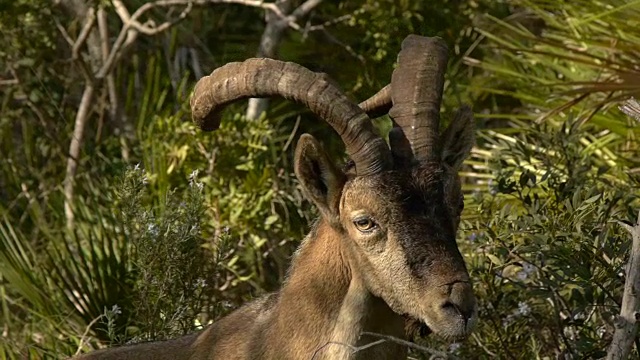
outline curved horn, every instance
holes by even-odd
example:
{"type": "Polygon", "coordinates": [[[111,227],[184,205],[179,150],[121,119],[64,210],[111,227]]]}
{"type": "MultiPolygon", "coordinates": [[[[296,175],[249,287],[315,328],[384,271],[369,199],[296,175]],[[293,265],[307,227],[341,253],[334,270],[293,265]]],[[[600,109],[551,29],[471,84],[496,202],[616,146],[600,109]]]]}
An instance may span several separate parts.
{"type": "Polygon", "coordinates": [[[414,35],[408,35],[402,43],[402,49],[398,56],[398,65],[392,74],[391,93],[393,104],[389,114],[402,129],[417,161],[438,161],[440,157],[437,143],[439,135],[439,114],[445,74],[448,58],[448,50],[444,41],[436,37],[431,38],[414,35]]]}
{"type": "MultiPolygon", "coordinates": [[[[410,165],[414,158],[411,146],[404,134],[403,129],[393,120],[393,126],[388,135],[390,149],[394,159],[394,165],[401,168],[410,165]]],[[[382,116],[388,113],[392,106],[391,89],[391,84],[388,84],[375,94],[368,99],[360,103],[359,107],[365,111],[370,118],[374,118],[382,116]]]]}
{"type": "Polygon", "coordinates": [[[379,117],[384,115],[388,113],[391,108],[392,104],[391,97],[391,88],[390,84],[388,84],[374,95],[359,104],[359,107],[364,110],[371,119],[379,117]]]}
{"type": "Polygon", "coordinates": [[[338,87],[332,84],[326,74],[316,73],[294,63],[263,58],[227,64],[217,69],[197,82],[190,102],[193,121],[202,129],[208,131],[217,129],[220,124],[220,113],[228,105],[237,100],[252,97],[264,97],[276,95],[305,104],[315,114],[328,122],[341,137],[346,147],[347,152],[355,164],[358,176],[372,174],[391,167],[391,155],[385,141],[374,133],[372,123],[364,111],[346,97],[338,87]]]}

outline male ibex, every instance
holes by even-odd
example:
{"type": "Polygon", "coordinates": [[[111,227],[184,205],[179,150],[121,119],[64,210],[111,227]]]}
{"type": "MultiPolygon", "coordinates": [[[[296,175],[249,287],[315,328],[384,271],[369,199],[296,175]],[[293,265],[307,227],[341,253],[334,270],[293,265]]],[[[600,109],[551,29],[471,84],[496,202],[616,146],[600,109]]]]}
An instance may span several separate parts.
{"type": "Polygon", "coordinates": [[[331,125],[340,136],[353,163],[343,171],[327,156],[316,139],[307,134],[301,136],[295,154],[295,172],[306,195],[320,210],[321,216],[300,247],[293,261],[287,278],[280,291],[255,300],[198,333],[168,341],[127,346],[95,352],[84,357],[90,359],[310,359],[395,359],[406,357],[406,347],[388,342],[353,354],[352,347],[373,341],[373,337],[361,336],[365,331],[405,338],[405,316],[423,322],[432,331],[448,339],[461,339],[468,335],[476,318],[476,303],[463,259],[457,247],[455,237],[463,204],[457,171],[472,146],[474,135],[473,116],[467,107],[459,111],[443,134],[439,134],[439,112],[448,50],[440,39],[409,36],[403,43],[391,84],[359,107],[345,96],[325,75],[312,72],[296,64],[267,59],[252,59],[223,66],[197,83],[191,102],[194,121],[204,130],[218,129],[222,108],[238,99],[279,95],[302,103],[331,125]],[[374,131],[368,114],[385,113],[388,109],[397,126],[390,132],[390,147],[374,131]]]}

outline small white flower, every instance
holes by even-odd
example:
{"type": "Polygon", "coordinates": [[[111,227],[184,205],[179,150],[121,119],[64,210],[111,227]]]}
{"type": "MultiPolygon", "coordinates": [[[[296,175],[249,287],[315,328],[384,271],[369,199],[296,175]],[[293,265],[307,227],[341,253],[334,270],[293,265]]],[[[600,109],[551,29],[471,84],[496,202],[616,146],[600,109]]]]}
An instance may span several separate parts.
{"type": "Polygon", "coordinates": [[[196,169],[192,171],[192,172],[189,176],[189,182],[191,183],[195,182],[195,181],[197,178],[199,171],[200,170],[196,169]]]}
{"type": "Polygon", "coordinates": [[[120,307],[116,304],[115,303],[112,307],[111,312],[114,314],[118,315],[122,314],[122,311],[120,307]]]}
{"type": "Polygon", "coordinates": [[[517,278],[522,281],[526,280],[528,277],[528,273],[524,271],[518,271],[516,275],[517,278]]]}
{"type": "Polygon", "coordinates": [[[449,345],[448,351],[453,353],[458,351],[461,348],[462,344],[460,343],[453,343],[449,345]]]}
{"type": "Polygon", "coordinates": [[[205,279],[201,278],[198,278],[196,282],[196,284],[197,286],[202,288],[206,287],[207,283],[205,279]]]}
{"type": "Polygon", "coordinates": [[[147,185],[148,183],[148,176],[145,174],[142,178],[142,183],[143,185],[147,185]]]}
{"type": "Polygon", "coordinates": [[[134,167],[134,171],[139,171],[140,169],[140,163],[137,163],[134,167]]]}
{"type": "Polygon", "coordinates": [[[197,177],[199,172],[199,170],[195,169],[189,176],[189,186],[193,188],[194,186],[197,187],[198,190],[202,190],[204,186],[203,183],[197,181],[197,177]]]}
{"type": "Polygon", "coordinates": [[[526,316],[530,314],[531,310],[530,306],[525,302],[519,302],[518,304],[518,308],[517,313],[523,316],[526,316]]]}
{"type": "Polygon", "coordinates": [[[231,309],[235,307],[234,306],[231,302],[227,301],[223,301],[221,305],[227,309],[231,309]]]}
{"type": "Polygon", "coordinates": [[[515,316],[512,314],[508,314],[507,317],[502,320],[502,324],[505,328],[509,326],[514,320],[515,316]]]}
{"type": "Polygon", "coordinates": [[[159,230],[157,226],[158,225],[153,224],[149,224],[147,227],[147,231],[151,236],[155,237],[159,235],[159,230]]]}
{"type": "Polygon", "coordinates": [[[576,340],[578,335],[576,330],[573,326],[569,326],[564,328],[563,327],[563,332],[564,336],[573,341],[576,340]]]}
{"type": "Polygon", "coordinates": [[[607,332],[607,331],[605,326],[599,326],[596,331],[597,335],[602,339],[607,332]]]}
{"type": "Polygon", "coordinates": [[[526,262],[522,263],[523,271],[530,275],[536,272],[536,268],[533,264],[526,262]]]}

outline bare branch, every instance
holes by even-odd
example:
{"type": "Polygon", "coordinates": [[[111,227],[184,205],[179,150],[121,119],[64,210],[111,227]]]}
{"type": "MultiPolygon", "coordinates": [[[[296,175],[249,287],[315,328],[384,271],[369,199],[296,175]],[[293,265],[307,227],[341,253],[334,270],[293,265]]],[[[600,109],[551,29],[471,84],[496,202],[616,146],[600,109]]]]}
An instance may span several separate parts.
{"type": "Polygon", "coordinates": [[[5,85],[16,85],[20,82],[16,79],[0,79],[0,86],[5,85]]]}
{"type": "Polygon", "coordinates": [[[109,53],[109,39],[107,19],[107,15],[103,7],[99,7],[97,15],[99,32],[100,36],[100,41],[101,45],[102,57],[103,63],[107,60],[109,53]]]}
{"type": "Polygon", "coordinates": [[[177,18],[163,23],[157,26],[150,26],[142,24],[136,20],[139,16],[147,10],[140,12],[140,10],[147,5],[152,5],[147,8],[151,9],[154,3],[148,3],[144,5],[134,13],[134,17],[130,16],[129,13],[121,0],[113,0],[114,9],[119,16],[126,27],[131,27],[143,34],[150,36],[155,35],[167,29],[185,18],[192,9],[193,7],[193,2],[189,1],[186,2],[186,7],[177,18]]]}
{"type": "Polygon", "coordinates": [[[344,43],[337,38],[333,35],[326,29],[321,29],[322,33],[332,42],[341,47],[348,53],[353,57],[359,60],[360,62],[364,64],[366,62],[363,56],[359,54],[349,45],[344,43]]]}
{"type": "Polygon", "coordinates": [[[307,0],[292,12],[287,18],[290,23],[295,23],[304,17],[322,2],[322,0],[307,0]]]}
{"type": "Polygon", "coordinates": [[[136,10],[132,16],[131,14],[131,19],[135,20],[139,19],[141,15],[150,10],[157,7],[166,7],[192,5],[202,6],[203,5],[226,3],[229,4],[238,4],[253,7],[260,8],[274,12],[277,15],[282,18],[287,17],[280,10],[276,4],[277,3],[269,3],[262,0],[157,0],[155,1],[146,3],[136,10]]]}
{"type": "Polygon", "coordinates": [[[55,23],[57,28],[60,32],[62,36],[71,48],[74,46],[75,42],[68,33],[67,31],[62,25],[57,18],[54,18],[55,23]]]}
{"type": "MultiPolygon", "coordinates": [[[[273,12],[267,10],[266,15],[266,25],[261,37],[256,57],[277,58],[277,50],[281,42],[283,33],[287,26],[282,20],[284,17],[277,15],[273,12]]],[[[248,102],[246,113],[247,119],[254,120],[259,118],[268,108],[270,101],[266,98],[251,98],[248,102]]],[[[288,13],[292,5],[292,0],[277,1],[276,5],[281,13],[288,13]]]]}
{"type": "Polygon", "coordinates": [[[260,8],[272,11],[276,14],[281,17],[285,16],[274,3],[266,3],[260,0],[159,0],[146,3],[139,8],[130,16],[124,4],[121,0],[111,0],[117,12],[124,24],[114,44],[107,60],[99,71],[96,77],[100,79],[106,76],[126,48],[135,41],[139,33],[154,35],[169,28],[186,17],[190,11],[193,5],[205,5],[219,3],[231,3],[260,8]],[[157,27],[153,28],[140,24],[138,19],[150,10],[159,7],[172,7],[175,6],[186,6],[178,18],[162,24],[157,27]]]}
{"type": "Polygon", "coordinates": [[[398,338],[388,335],[381,334],[370,332],[362,332],[362,335],[366,335],[382,339],[406,346],[415,350],[417,350],[427,354],[440,357],[444,359],[448,359],[455,360],[459,358],[451,354],[426,347],[398,338]]]}
{"type": "Polygon", "coordinates": [[[366,344],[362,346],[357,347],[349,344],[339,342],[331,341],[327,342],[316,350],[313,355],[311,359],[312,360],[316,359],[316,355],[317,356],[327,347],[331,345],[335,345],[347,347],[351,352],[353,354],[381,344],[387,341],[382,339],[371,343],[366,344]]]}
{"type": "Polygon", "coordinates": [[[332,19],[321,24],[309,26],[306,30],[308,32],[314,31],[323,30],[328,27],[344,22],[345,22],[353,18],[355,16],[352,14],[347,14],[341,16],[334,19],[332,19]]]}
{"type": "Polygon", "coordinates": [[[458,358],[451,354],[426,347],[393,336],[370,332],[363,332],[360,334],[375,337],[379,339],[373,342],[360,346],[355,346],[339,342],[330,341],[324,344],[315,351],[311,359],[315,359],[325,348],[331,345],[337,345],[347,347],[351,352],[353,354],[384,343],[387,342],[393,342],[436,357],[443,358],[441,359],[457,360],[458,358]]]}
{"type": "Polygon", "coordinates": [[[90,8],[89,12],[91,13],[78,38],[74,41],[59,21],[55,19],[56,26],[65,40],[72,49],[72,58],[80,68],[86,81],[93,81],[93,76],[88,66],[79,54],[80,48],[85,44],[87,39],[91,33],[91,30],[95,22],[95,12],[93,8],[90,8]]]}
{"type": "Polygon", "coordinates": [[[67,220],[67,228],[73,229],[74,217],[72,206],[72,201],[74,194],[74,189],[75,175],[77,171],[78,161],[84,133],[84,128],[86,124],[90,110],[90,106],[92,102],[95,88],[93,83],[87,82],[84,89],[81,102],[76,115],[74,130],[70,146],[67,163],[66,174],[64,184],[65,206],[65,213],[67,220]]]}
{"type": "MultiPolygon", "coordinates": [[[[287,16],[282,15],[290,11],[292,0],[284,0],[275,3],[278,12],[273,11],[267,13],[267,23],[260,42],[257,57],[277,58],[276,53],[281,42],[284,31],[289,27],[302,32],[302,28],[296,23],[322,2],[322,0],[307,0],[287,16]]],[[[250,98],[245,116],[249,119],[256,119],[260,116],[268,109],[269,99],[265,98],[250,98]]]]}
{"type": "Polygon", "coordinates": [[[87,12],[87,4],[82,0],[53,0],[53,5],[57,6],[61,5],[63,7],[69,12],[73,14],[77,18],[83,18],[87,12]]]}
{"type": "MultiPolygon", "coordinates": [[[[90,2],[83,0],[54,0],[53,4],[57,6],[61,6],[63,10],[70,14],[73,18],[82,20],[84,19],[91,20],[86,17],[91,12],[90,2]]],[[[79,43],[79,48],[83,45],[82,43],[86,44],[88,51],[88,59],[82,59],[89,63],[89,67],[95,72],[101,64],[100,47],[98,35],[95,31],[89,31],[87,39],[79,43]]]]}
{"type": "Polygon", "coordinates": [[[105,315],[101,314],[90,322],[85,329],[85,330],[83,334],[80,338],[80,342],[79,343],[76,351],[73,356],[77,356],[82,352],[82,348],[91,329],[98,321],[102,319],[105,315]]]}
{"type": "Polygon", "coordinates": [[[86,15],[86,20],[84,25],[77,39],[73,45],[72,50],[72,57],[74,60],[79,58],[79,51],[86,41],[95,23],[96,18],[95,9],[93,8],[89,8],[86,15]]]}
{"type": "Polygon", "coordinates": [[[618,222],[632,235],[632,244],[631,251],[628,262],[620,315],[614,319],[615,330],[611,344],[608,351],[607,358],[609,360],[627,359],[631,351],[635,339],[640,318],[640,212],[637,220],[634,225],[618,222]]]}
{"type": "Polygon", "coordinates": [[[191,61],[191,66],[193,70],[195,78],[199,79],[200,78],[204,76],[204,73],[200,65],[200,62],[198,58],[198,53],[195,48],[189,47],[189,53],[191,61]]]}
{"type": "MultiPolygon", "coordinates": [[[[105,78],[107,93],[109,100],[107,104],[109,111],[109,121],[114,124],[117,130],[117,135],[121,136],[120,137],[122,159],[126,162],[129,160],[129,154],[130,154],[126,131],[127,127],[125,117],[120,116],[121,114],[120,103],[116,87],[115,77],[112,71],[105,78]]],[[[103,64],[107,61],[110,52],[109,33],[107,13],[102,5],[97,12],[98,27],[100,36],[103,64]]]]}

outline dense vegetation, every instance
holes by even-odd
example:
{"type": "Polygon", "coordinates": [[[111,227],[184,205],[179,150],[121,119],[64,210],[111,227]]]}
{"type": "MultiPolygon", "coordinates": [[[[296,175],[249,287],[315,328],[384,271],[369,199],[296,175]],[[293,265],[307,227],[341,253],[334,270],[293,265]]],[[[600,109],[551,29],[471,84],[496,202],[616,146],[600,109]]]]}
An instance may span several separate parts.
{"type": "MultiPolygon", "coordinates": [[[[117,1],[56,1],[18,0],[0,2],[0,238],[1,358],[61,357],[108,345],[172,337],[192,331],[224,315],[252,297],[276,289],[284,277],[291,255],[317,213],[301,195],[291,168],[292,149],[300,133],[308,132],[326,140],[325,146],[339,157],[344,147],[328,127],[295,104],[273,100],[265,117],[247,119],[240,104],[227,112],[219,132],[201,134],[190,122],[188,99],[195,80],[220,65],[256,55],[264,28],[264,9],[237,4],[196,5],[180,19],[184,6],[154,8],[139,19],[149,28],[171,19],[171,26],[157,34],[132,36],[108,70],[99,28],[112,47],[122,27],[117,1]],[[93,15],[96,21],[85,46],[72,47],[93,15]],[[70,143],[77,141],[77,170],[69,178],[70,143]],[[87,123],[78,142],[78,122],[84,110],[87,123]],[[89,84],[93,92],[88,107],[81,107],[89,84]],[[73,197],[67,196],[71,178],[73,197]]],[[[480,139],[465,167],[465,210],[458,243],[468,263],[480,303],[480,323],[470,340],[453,345],[436,338],[420,339],[427,345],[464,358],[602,358],[613,333],[613,318],[619,311],[630,237],[616,222],[634,220],[640,207],[640,123],[618,110],[619,102],[640,94],[640,3],[636,1],[443,1],[365,0],[345,2],[322,2],[293,28],[285,28],[277,56],[329,74],[355,99],[365,99],[389,81],[401,40],[409,33],[443,37],[450,45],[451,58],[445,91],[444,117],[463,102],[474,104],[480,139]]],[[[138,0],[125,2],[131,15],[146,2],[138,0]]],[[[384,118],[375,122],[384,132],[388,125],[384,118]]]]}

